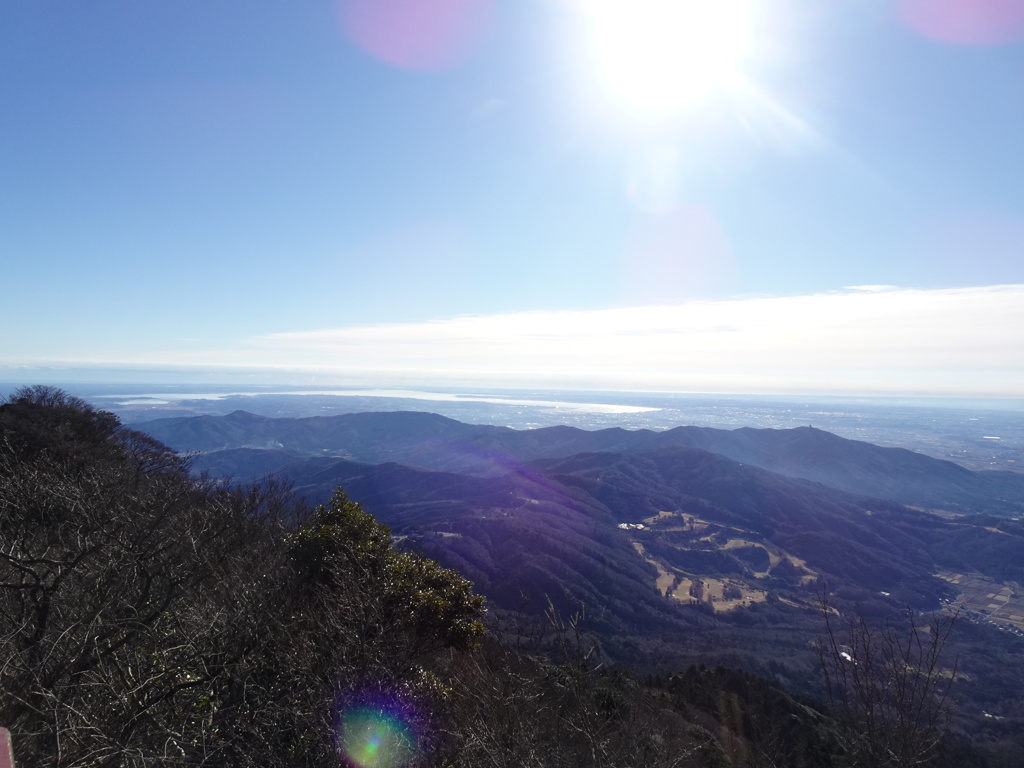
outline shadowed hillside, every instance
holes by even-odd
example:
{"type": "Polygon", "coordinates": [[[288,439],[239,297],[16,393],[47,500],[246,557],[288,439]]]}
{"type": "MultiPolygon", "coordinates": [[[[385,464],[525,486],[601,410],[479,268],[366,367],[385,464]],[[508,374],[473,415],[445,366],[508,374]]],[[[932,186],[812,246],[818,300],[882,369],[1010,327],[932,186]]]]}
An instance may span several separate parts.
{"type": "MultiPolygon", "coordinates": [[[[952,523],[744,465],[705,451],[680,447],[633,453],[594,453],[517,465],[502,475],[485,477],[323,457],[290,462],[281,473],[319,504],[313,511],[279,485],[258,487],[195,479],[184,460],[147,436],[121,428],[115,419],[57,391],[35,387],[0,405],[0,629],[4,634],[0,718],[13,731],[19,760],[35,765],[150,764],[328,766],[380,747],[408,767],[508,765],[679,768],[846,767],[843,756],[864,732],[856,719],[838,717],[766,680],[723,669],[687,668],[687,659],[730,660],[814,690],[815,666],[809,644],[817,622],[811,586],[826,584],[841,611],[860,598],[861,615],[888,621],[900,611],[867,603],[879,574],[924,603],[950,582],[917,581],[952,523]],[[490,623],[501,632],[479,647],[481,604],[464,578],[416,552],[434,553],[478,578],[496,606],[490,623]],[[805,533],[842,541],[876,559],[854,569],[799,539],[805,533]],[[933,537],[916,560],[895,567],[888,558],[927,528],[933,537]],[[607,664],[612,658],[632,658],[656,673],[642,681],[607,664]],[[396,536],[335,487],[338,481],[396,528],[396,536]],[[382,728],[371,745],[358,741],[370,726],[382,728]]],[[[929,765],[984,765],[981,755],[935,731],[945,745],[929,765]]],[[[990,519],[977,535],[1014,540],[1018,532],[990,519]]],[[[969,673],[993,696],[990,666],[974,664],[969,673]]]]}
{"type": "MultiPolygon", "coordinates": [[[[297,454],[336,456],[369,463],[394,462],[431,469],[482,475],[504,474],[518,462],[596,452],[625,453],[673,447],[699,448],[782,474],[820,482],[851,493],[888,499],[908,506],[965,513],[981,512],[1013,516],[1024,513],[1024,476],[1006,472],[972,472],[956,464],[898,448],[884,448],[807,427],[784,430],[742,428],[727,430],[683,426],[662,432],[610,429],[587,431],[564,426],[520,431],[500,427],[468,425],[433,414],[407,412],[350,414],[328,417],[273,419],[238,411],[223,417],[205,416],[151,421],[140,425],[145,431],[179,451],[194,451],[206,454],[245,447],[279,451],[261,460],[260,469],[271,469],[279,461],[282,465],[297,454]]],[[[253,456],[205,455],[197,466],[216,466],[219,472],[246,477],[252,470],[253,456]]]]}
{"type": "Polygon", "coordinates": [[[324,499],[337,484],[356,492],[370,510],[403,534],[415,536],[472,576],[500,604],[513,608],[519,589],[532,593],[558,593],[565,589],[634,626],[640,614],[653,623],[674,615],[674,607],[695,602],[677,591],[679,584],[701,576],[730,579],[752,592],[782,595],[800,604],[812,604],[815,587],[823,578],[877,599],[884,591],[890,604],[934,608],[954,590],[935,574],[944,568],[982,574],[997,580],[1024,578],[1024,541],[1017,523],[981,519],[946,520],[894,504],[779,475],[696,449],[674,448],[625,454],[595,453],[538,461],[501,476],[487,478],[421,470],[394,464],[372,465],[322,458],[289,463],[278,471],[312,500],[324,499]]]}

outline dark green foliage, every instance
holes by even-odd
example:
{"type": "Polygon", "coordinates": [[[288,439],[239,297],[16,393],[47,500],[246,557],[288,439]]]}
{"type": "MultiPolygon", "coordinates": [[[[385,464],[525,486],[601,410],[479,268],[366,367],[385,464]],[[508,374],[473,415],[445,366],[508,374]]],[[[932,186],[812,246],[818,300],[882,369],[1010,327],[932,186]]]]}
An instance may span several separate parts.
{"type": "Polygon", "coordinates": [[[376,522],[373,517],[363,512],[359,504],[350,500],[343,491],[338,490],[326,507],[319,507],[308,524],[291,537],[289,545],[291,559],[309,580],[323,584],[337,581],[354,568],[368,575],[379,576],[385,565],[392,546],[390,533],[386,527],[376,522]]]}
{"type": "Polygon", "coordinates": [[[379,631],[394,641],[400,637],[407,646],[405,653],[412,658],[447,647],[469,650],[483,634],[483,597],[473,594],[472,585],[455,571],[442,568],[435,562],[413,553],[395,551],[389,531],[339,489],[328,504],[317,509],[309,523],[289,538],[289,555],[308,583],[337,588],[357,589],[371,597],[378,610],[379,631]]]}

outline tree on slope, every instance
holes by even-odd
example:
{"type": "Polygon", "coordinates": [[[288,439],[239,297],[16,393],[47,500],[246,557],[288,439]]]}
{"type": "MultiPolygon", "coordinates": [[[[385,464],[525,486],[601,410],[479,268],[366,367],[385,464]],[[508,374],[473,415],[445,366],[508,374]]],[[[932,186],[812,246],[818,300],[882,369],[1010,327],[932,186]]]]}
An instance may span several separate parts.
{"type": "Polygon", "coordinates": [[[907,610],[905,626],[872,627],[862,616],[853,618],[843,630],[837,626],[833,609],[823,601],[822,607],[825,623],[825,634],[816,644],[829,702],[840,715],[843,752],[841,764],[850,768],[909,768],[931,764],[948,725],[952,707],[949,697],[951,687],[956,677],[956,663],[945,667],[944,651],[956,616],[938,616],[923,626],[912,611],[907,610]]]}
{"type": "Polygon", "coordinates": [[[116,418],[52,388],[28,388],[0,405],[0,723],[11,730],[20,763],[43,766],[118,765],[337,765],[335,701],[341,688],[398,686],[414,693],[430,682],[413,664],[441,647],[470,645],[479,634],[482,605],[465,580],[422,558],[394,552],[388,531],[342,496],[312,516],[280,486],[236,487],[192,477],[185,462],[157,442],[122,427],[116,418]]]}

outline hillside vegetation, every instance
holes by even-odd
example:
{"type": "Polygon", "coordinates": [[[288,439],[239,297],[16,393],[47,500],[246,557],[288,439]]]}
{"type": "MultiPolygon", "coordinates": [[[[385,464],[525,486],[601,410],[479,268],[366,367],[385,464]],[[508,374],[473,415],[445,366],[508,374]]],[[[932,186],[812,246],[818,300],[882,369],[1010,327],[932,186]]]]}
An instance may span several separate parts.
{"type": "Polygon", "coordinates": [[[329,455],[372,464],[394,462],[422,468],[485,476],[505,474],[518,463],[572,456],[583,453],[634,453],[676,448],[701,449],[784,475],[822,483],[842,491],[886,499],[909,506],[962,513],[988,513],[1013,517],[1024,513],[1024,474],[994,471],[973,472],[953,463],[899,448],[885,448],[808,427],[789,429],[722,429],[682,426],[663,431],[610,429],[590,431],[564,426],[519,430],[495,426],[466,424],[434,414],[407,412],[350,414],[301,418],[271,418],[238,411],[225,416],[204,416],[152,420],[139,427],[176,450],[203,452],[202,461],[229,475],[250,470],[253,453],[231,454],[231,448],[263,449],[261,469],[268,471],[299,458],[329,455]]]}
{"type": "MultiPolygon", "coordinates": [[[[824,768],[857,765],[857,722],[837,717],[768,681],[726,669],[679,669],[643,679],[609,667],[586,631],[580,603],[547,601],[540,618],[505,616],[501,633],[484,633],[484,602],[466,578],[415,552],[400,550],[387,529],[337,488],[321,506],[309,508],[279,484],[239,485],[193,476],[187,461],[150,437],[123,428],[114,417],[50,387],[22,389],[0,407],[0,723],[11,730],[18,763],[35,766],[426,766],[676,766],[686,768],[786,766],[824,768]]],[[[971,751],[946,742],[931,758],[933,765],[983,765],[971,751]]],[[[559,466],[559,472],[585,480],[575,467],[559,466]]]]}

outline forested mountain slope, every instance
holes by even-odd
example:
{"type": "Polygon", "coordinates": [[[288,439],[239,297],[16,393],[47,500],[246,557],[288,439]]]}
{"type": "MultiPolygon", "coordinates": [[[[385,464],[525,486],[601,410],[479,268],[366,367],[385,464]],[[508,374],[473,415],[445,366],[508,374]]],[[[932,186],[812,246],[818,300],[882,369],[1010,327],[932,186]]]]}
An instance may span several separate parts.
{"type": "Polygon", "coordinates": [[[687,594],[665,601],[684,581],[699,577],[726,577],[752,591],[810,605],[821,578],[859,592],[863,600],[874,601],[885,591],[888,604],[934,608],[954,590],[934,573],[949,569],[983,574],[997,580],[1024,580],[1024,536],[1019,523],[986,519],[947,520],[876,499],[848,494],[817,483],[782,476],[696,449],[672,448],[634,453],[592,453],[534,462],[498,477],[485,478],[411,468],[396,464],[369,465],[326,457],[293,462],[279,469],[279,476],[295,484],[295,491],[321,501],[339,484],[358,496],[368,509],[399,532],[427,542],[445,560],[459,566],[490,595],[511,608],[520,592],[557,594],[566,590],[635,628],[636,621],[661,622],[675,604],[692,604],[687,594]]]}
{"type": "MultiPolygon", "coordinates": [[[[1024,475],[1004,472],[973,472],[953,463],[898,448],[885,448],[841,437],[809,427],[784,430],[742,428],[736,431],[684,426],[665,431],[609,429],[588,431],[565,426],[528,430],[465,424],[433,414],[410,412],[362,413],[323,417],[273,419],[238,411],[223,417],[207,416],[154,420],[137,426],[178,451],[213,452],[244,447],[279,451],[262,458],[261,470],[303,455],[332,455],[369,463],[392,461],[412,466],[480,475],[504,474],[518,462],[565,457],[588,452],[624,453],[674,447],[698,448],[790,476],[816,481],[853,493],[889,499],[905,505],[929,509],[1017,516],[1024,512],[1024,475]]],[[[204,455],[199,467],[215,461],[218,471],[245,477],[254,457],[204,455]]]]}
{"type": "Polygon", "coordinates": [[[810,640],[819,629],[819,600],[824,591],[842,614],[858,613],[880,623],[895,622],[908,605],[925,612],[958,603],[967,611],[952,642],[961,654],[960,696],[975,703],[970,728],[998,736],[1005,722],[1024,723],[1020,715],[1009,715],[1015,691],[1024,686],[1024,667],[1011,661],[1023,648],[1019,618],[1024,570],[1024,526],[1012,519],[983,514],[937,516],[887,500],[773,472],[707,450],[681,446],[643,448],[645,442],[696,436],[750,457],[774,442],[789,440],[788,453],[805,466],[831,467],[844,450],[857,457],[856,474],[879,473],[887,483],[928,476],[911,470],[918,466],[940,476],[949,466],[980,495],[984,486],[967,470],[914,454],[848,441],[814,430],[675,430],[676,434],[562,428],[525,431],[472,427],[425,414],[385,414],[390,431],[410,417],[419,434],[393,452],[386,443],[373,446],[374,414],[359,414],[359,439],[347,443],[370,455],[413,458],[418,468],[390,462],[375,465],[281,448],[221,450],[199,456],[196,464],[245,478],[255,474],[248,460],[258,454],[311,499],[323,499],[336,484],[349,488],[410,544],[467,574],[492,601],[498,615],[542,612],[549,597],[562,612],[586,604],[589,626],[610,656],[629,663],[683,665],[696,661],[744,666],[801,687],[813,674],[815,660],[810,640]],[[528,455],[570,451],[581,443],[588,447],[607,442],[629,448],[534,459],[528,455]],[[982,717],[983,706],[998,709],[1008,721],[982,717]],[[461,471],[428,471],[428,464],[462,467],[461,471]],[[998,612],[984,595],[999,593],[998,612]],[[883,472],[886,464],[895,467],[895,481],[883,472]]]}
{"type": "MultiPolygon", "coordinates": [[[[258,487],[195,479],[182,459],[164,446],[59,391],[43,387],[19,391],[0,411],[0,721],[12,731],[19,763],[44,766],[145,765],[329,766],[383,752],[395,766],[475,766],[743,768],[841,768],[865,744],[861,720],[796,698],[774,683],[732,670],[672,667],[683,651],[705,648],[709,659],[761,651],[773,676],[807,668],[770,660],[789,649],[805,657],[814,611],[797,603],[813,570],[836,571],[782,551],[785,535],[812,525],[856,539],[875,552],[890,552],[874,538],[887,519],[914,521],[915,513],[744,466],[707,452],[683,448],[621,454],[598,453],[521,465],[496,478],[324,458],[294,462],[286,475],[325,504],[313,510],[275,484],[258,487]],[[526,594],[542,611],[494,611],[502,635],[481,638],[481,602],[465,579],[416,552],[434,551],[485,576],[500,602],[528,589],[561,588],[560,592],[526,594]],[[656,662],[661,671],[645,680],[605,666],[607,651],[631,648],[656,662]],[[402,528],[397,537],[330,484],[339,478],[402,528]],[[761,583],[771,600],[714,594],[716,586],[761,583]],[[684,577],[702,575],[689,604],[678,597],[684,577]]],[[[945,738],[929,766],[984,766],[981,753],[945,738]]]]}

